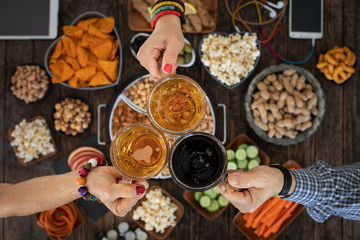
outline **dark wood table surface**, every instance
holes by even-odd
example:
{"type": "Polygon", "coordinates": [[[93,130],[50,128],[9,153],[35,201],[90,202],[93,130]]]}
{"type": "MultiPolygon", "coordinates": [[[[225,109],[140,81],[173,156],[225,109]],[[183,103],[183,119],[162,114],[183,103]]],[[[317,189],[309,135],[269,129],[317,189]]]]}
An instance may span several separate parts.
{"type": "MultiPolygon", "coordinates": [[[[334,167],[357,162],[360,154],[360,94],[360,82],[358,70],[347,83],[339,86],[325,79],[315,67],[319,54],[337,45],[341,46],[346,45],[355,50],[356,55],[360,58],[360,36],[358,32],[360,19],[360,3],[356,0],[324,0],[324,37],[317,41],[314,55],[306,64],[300,65],[312,73],[320,82],[325,94],[326,102],[326,113],[321,125],[313,135],[302,143],[287,147],[276,146],[260,139],[249,127],[245,119],[244,98],[250,80],[233,90],[227,90],[212,79],[204,69],[198,57],[194,66],[180,70],[202,83],[215,103],[224,103],[227,107],[227,143],[240,133],[245,133],[259,145],[270,157],[272,162],[283,163],[289,159],[295,159],[304,167],[310,166],[320,159],[324,160],[334,167]]],[[[91,133],[96,133],[97,121],[94,114],[90,131],[76,137],[68,137],[55,131],[52,122],[52,114],[55,103],[68,96],[83,98],[89,103],[93,114],[100,103],[108,103],[115,93],[116,87],[98,91],[84,91],[74,90],[58,85],[52,85],[50,92],[44,100],[28,105],[14,97],[10,90],[10,78],[18,65],[32,63],[43,65],[45,51],[52,41],[48,40],[24,41],[15,41],[0,41],[0,136],[0,152],[0,178],[2,182],[15,183],[36,177],[55,174],[52,165],[65,154],[73,149],[91,133]],[[8,129],[25,118],[30,118],[37,115],[43,115],[49,123],[59,151],[56,156],[26,167],[19,165],[11,148],[7,134],[8,129]]],[[[231,222],[238,210],[231,206],[219,217],[213,221],[207,221],[190,206],[182,197],[182,190],[171,180],[150,180],[151,185],[158,184],[174,196],[185,205],[185,215],[168,238],[171,239],[246,239],[231,222]]],[[[86,11],[95,10],[116,18],[116,27],[120,34],[124,58],[121,84],[134,75],[144,70],[130,52],[129,42],[134,33],[128,29],[127,1],[101,0],[97,1],[83,0],[61,0],[59,14],[59,34],[62,34],[62,26],[70,24],[75,17],[86,11]]],[[[279,239],[360,239],[360,222],[350,221],[331,216],[325,223],[315,223],[304,210],[279,237],[279,239]]],[[[36,224],[36,215],[24,217],[12,217],[0,220],[0,239],[8,240],[23,239],[48,239],[47,233],[36,224]]],[[[288,23],[283,31],[271,42],[272,47],[288,59],[300,60],[306,57],[311,47],[311,40],[293,40],[288,37],[288,23]]],[[[120,221],[131,221],[130,217],[119,218],[109,212],[95,223],[89,217],[85,224],[71,235],[70,239],[96,239],[95,234],[115,228],[120,221]]],[[[233,32],[230,16],[226,12],[224,1],[219,1],[218,6],[216,31],[233,32]]],[[[252,77],[268,66],[282,63],[267,48],[263,48],[260,61],[252,77]]],[[[186,34],[185,37],[189,39],[197,50],[203,34],[186,34]]],[[[222,139],[222,119],[218,118],[217,136],[222,139]]],[[[243,12],[244,17],[254,17],[254,6],[243,12]]],[[[101,116],[103,133],[105,130],[105,113],[101,116]]],[[[131,227],[137,226],[132,222],[131,227]]],[[[234,5],[236,1],[229,1],[234,5]]]]}

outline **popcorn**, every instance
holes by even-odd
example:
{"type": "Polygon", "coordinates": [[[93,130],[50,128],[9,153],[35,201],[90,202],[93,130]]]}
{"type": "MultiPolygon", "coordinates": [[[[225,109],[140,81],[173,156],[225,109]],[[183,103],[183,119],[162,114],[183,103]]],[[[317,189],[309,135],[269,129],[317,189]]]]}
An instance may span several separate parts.
{"type": "Polygon", "coordinates": [[[145,222],[145,230],[150,231],[156,230],[154,231],[158,232],[163,233],[167,227],[176,225],[176,217],[174,214],[178,208],[176,204],[172,203],[170,198],[163,195],[160,188],[155,188],[157,189],[152,190],[148,193],[146,195],[147,200],[142,202],[142,205],[137,208],[134,212],[133,217],[134,221],[139,219],[145,222]]]}
{"type": "Polygon", "coordinates": [[[205,66],[207,66],[212,74],[220,81],[230,86],[232,86],[238,83],[247,76],[250,71],[254,68],[255,60],[260,56],[260,52],[257,46],[257,38],[256,34],[250,34],[246,33],[242,36],[237,34],[226,36],[216,34],[210,35],[203,42],[201,46],[202,56],[201,60],[205,66]]]}
{"type": "Polygon", "coordinates": [[[50,130],[47,128],[45,120],[41,119],[37,119],[28,123],[24,118],[20,123],[16,125],[14,130],[12,131],[11,136],[15,139],[11,142],[11,146],[17,146],[17,151],[16,156],[24,160],[25,163],[37,158],[41,155],[47,155],[55,151],[55,146],[51,142],[52,136],[51,138],[50,130]]]}

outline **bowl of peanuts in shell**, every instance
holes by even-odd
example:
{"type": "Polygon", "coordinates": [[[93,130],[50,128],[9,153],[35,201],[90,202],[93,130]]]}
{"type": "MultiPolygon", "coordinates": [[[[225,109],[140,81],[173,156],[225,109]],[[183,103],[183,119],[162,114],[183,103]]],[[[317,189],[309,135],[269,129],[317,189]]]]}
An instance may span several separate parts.
{"type": "Polygon", "coordinates": [[[296,66],[282,64],[268,67],[255,76],[249,86],[245,99],[246,118],[250,126],[261,139],[274,144],[285,146],[300,143],[313,134],[319,126],[325,113],[325,103],[324,94],[320,84],[311,73],[303,68],[296,66]]]}

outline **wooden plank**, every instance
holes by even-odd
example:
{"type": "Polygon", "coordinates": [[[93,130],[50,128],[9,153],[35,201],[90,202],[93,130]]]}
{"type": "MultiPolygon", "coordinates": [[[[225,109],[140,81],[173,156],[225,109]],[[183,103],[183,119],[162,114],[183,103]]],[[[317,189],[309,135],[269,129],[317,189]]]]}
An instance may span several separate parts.
{"type": "MultiPolygon", "coordinates": [[[[326,112],[320,127],[315,134],[316,141],[315,146],[316,151],[314,161],[322,159],[332,166],[340,166],[343,162],[343,128],[343,96],[342,89],[327,80],[316,70],[315,76],[319,79],[325,94],[326,102],[326,112]]],[[[324,1],[324,6],[328,6],[324,10],[324,37],[319,43],[323,51],[331,48],[336,45],[342,45],[343,41],[343,16],[341,11],[338,11],[343,8],[342,1],[324,1]]],[[[330,217],[325,223],[316,223],[314,235],[315,238],[330,239],[342,239],[342,219],[338,217],[330,217]]]]}
{"type": "MultiPolygon", "coordinates": [[[[356,71],[349,81],[343,86],[343,110],[344,116],[343,127],[344,131],[343,140],[343,164],[346,165],[358,162],[358,157],[360,154],[359,143],[360,145],[360,128],[358,120],[360,116],[360,108],[359,103],[360,99],[359,95],[360,85],[359,77],[360,79],[359,71],[356,71]]],[[[344,45],[349,47],[354,51],[356,56],[359,58],[360,54],[360,38],[357,31],[357,24],[360,20],[360,18],[356,12],[360,11],[360,6],[356,0],[348,1],[343,9],[344,23],[344,45]],[[348,11],[348,9],[353,9],[353,11],[348,11]]],[[[343,239],[349,240],[352,239],[360,239],[360,222],[356,221],[344,220],[343,222],[342,229],[343,239]]],[[[354,68],[359,69],[359,60],[354,68]]]]}
{"type": "MultiPolygon", "coordinates": [[[[4,128],[5,102],[5,93],[6,89],[5,87],[6,83],[5,82],[7,81],[1,81],[0,88],[0,141],[0,151],[4,153],[4,143],[6,134],[6,130],[4,128]]],[[[4,41],[0,41],[0,52],[2,57],[0,57],[0,79],[5,79],[6,74],[5,71],[6,71],[5,67],[6,55],[5,56],[6,50],[6,42],[4,41]]],[[[5,163],[4,158],[0,157],[0,181],[4,183],[4,179],[5,163]]],[[[4,219],[0,219],[0,235],[3,239],[4,237],[4,219]]]]}
{"type": "MultiPolygon", "coordinates": [[[[31,41],[7,41],[6,56],[7,70],[5,78],[5,101],[4,122],[3,126],[5,131],[22,120],[24,118],[29,118],[35,116],[36,110],[30,105],[25,104],[23,101],[17,99],[10,91],[10,79],[15,70],[17,65],[32,63],[33,61],[33,45],[31,41]]],[[[19,164],[11,147],[8,138],[5,137],[3,153],[5,175],[4,176],[4,182],[11,183],[16,183],[33,177],[32,172],[35,168],[33,164],[25,168],[19,164]]],[[[5,219],[5,226],[4,239],[27,239],[31,234],[31,217],[13,217],[5,219]],[[22,226],[22,230],[19,232],[19,226],[22,226]]]]}

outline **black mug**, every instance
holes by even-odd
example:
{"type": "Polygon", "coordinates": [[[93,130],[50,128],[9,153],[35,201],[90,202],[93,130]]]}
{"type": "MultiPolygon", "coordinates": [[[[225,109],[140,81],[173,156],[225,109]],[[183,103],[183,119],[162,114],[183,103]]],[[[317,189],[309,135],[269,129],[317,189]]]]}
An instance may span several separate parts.
{"type": "Polygon", "coordinates": [[[218,185],[221,181],[225,182],[227,178],[227,163],[228,163],[226,151],[221,142],[214,136],[210,134],[201,132],[194,132],[185,135],[176,140],[174,144],[172,145],[169,156],[169,169],[172,177],[176,184],[186,190],[199,192],[208,190],[218,185]]]}

